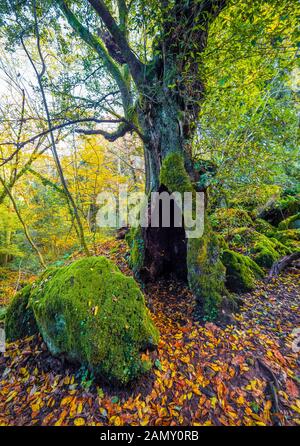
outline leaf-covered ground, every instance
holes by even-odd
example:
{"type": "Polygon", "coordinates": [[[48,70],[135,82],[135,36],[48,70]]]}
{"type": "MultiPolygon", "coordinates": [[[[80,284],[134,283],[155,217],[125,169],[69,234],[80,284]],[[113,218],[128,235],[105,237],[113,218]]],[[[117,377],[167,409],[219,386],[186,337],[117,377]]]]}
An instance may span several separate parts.
{"type": "MultiPolygon", "coordinates": [[[[300,362],[299,353],[293,352],[293,329],[300,327],[299,286],[300,271],[294,268],[289,270],[279,278],[269,283],[260,281],[255,292],[244,295],[245,301],[241,311],[230,326],[219,327],[210,323],[202,325],[193,318],[194,302],[192,296],[184,286],[172,281],[151,285],[144,291],[154,319],[161,332],[161,340],[157,352],[149,353],[155,364],[151,373],[126,390],[114,388],[102,382],[95,383],[84,370],[79,370],[50,355],[41,339],[36,336],[9,345],[5,354],[0,356],[0,425],[205,425],[300,425],[300,362]]],[[[123,242],[110,242],[100,250],[113,258],[125,273],[130,273],[124,256],[126,249],[123,242]]]]}

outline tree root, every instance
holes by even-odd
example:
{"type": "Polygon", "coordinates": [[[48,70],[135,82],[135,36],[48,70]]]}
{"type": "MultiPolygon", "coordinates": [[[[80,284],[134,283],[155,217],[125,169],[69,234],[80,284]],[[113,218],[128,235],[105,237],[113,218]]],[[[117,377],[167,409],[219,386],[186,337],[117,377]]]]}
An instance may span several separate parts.
{"type": "Polygon", "coordinates": [[[274,277],[277,277],[281,271],[291,264],[296,260],[300,259],[300,250],[289,255],[285,256],[278,261],[273,264],[271,268],[268,276],[269,280],[274,277]]]}

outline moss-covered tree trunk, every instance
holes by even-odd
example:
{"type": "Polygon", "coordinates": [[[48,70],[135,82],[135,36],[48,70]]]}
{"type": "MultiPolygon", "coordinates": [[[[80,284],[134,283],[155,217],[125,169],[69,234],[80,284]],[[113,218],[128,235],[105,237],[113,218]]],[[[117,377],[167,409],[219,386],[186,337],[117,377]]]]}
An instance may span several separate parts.
{"type": "MultiPolygon", "coordinates": [[[[223,305],[225,273],[225,269],[219,258],[219,250],[218,241],[211,229],[208,220],[205,216],[205,229],[201,238],[187,238],[184,223],[182,228],[174,227],[171,214],[171,228],[149,226],[135,230],[131,242],[131,264],[137,274],[144,280],[154,280],[172,274],[187,282],[196,296],[202,317],[207,320],[213,320],[219,318],[223,305]]],[[[145,146],[146,186],[147,193],[156,192],[203,192],[207,198],[206,192],[201,185],[201,175],[194,167],[191,152],[191,143],[195,129],[185,103],[181,99],[177,91],[162,87],[153,100],[147,99],[143,101],[139,111],[139,117],[140,125],[146,138],[145,146]]],[[[151,222],[150,202],[149,198],[148,215],[151,222]]],[[[149,94],[143,96],[148,98],[149,94]]]]}

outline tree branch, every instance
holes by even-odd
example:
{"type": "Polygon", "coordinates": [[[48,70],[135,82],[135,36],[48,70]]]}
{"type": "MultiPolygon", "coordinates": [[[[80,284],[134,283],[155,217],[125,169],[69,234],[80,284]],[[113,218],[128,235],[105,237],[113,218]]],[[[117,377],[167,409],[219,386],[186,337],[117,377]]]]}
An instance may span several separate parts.
{"type": "Polygon", "coordinates": [[[132,126],[126,123],[122,123],[115,132],[107,132],[103,130],[99,129],[90,130],[82,129],[75,129],[76,133],[79,133],[87,135],[101,135],[107,140],[111,142],[115,141],[119,138],[124,136],[129,132],[133,130],[132,126]]]}
{"type": "Polygon", "coordinates": [[[33,142],[37,139],[42,137],[52,132],[66,127],[72,125],[85,122],[104,123],[119,123],[123,121],[120,119],[112,119],[104,120],[93,118],[83,118],[85,119],[80,119],[66,122],[52,127],[47,129],[40,133],[20,143],[10,142],[6,142],[0,143],[0,146],[5,145],[14,145],[18,147],[7,159],[6,157],[4,162],[0,164],[0,168],[2,166],[14,158],[16,155],[24,146],[33,142]]]}
{"type": "Polygon", "coordinates": [[[111,34],[126,60],[131,72],[133,78],[137,85],[143,83],[143,64],[132,51],[127,41],[125,33],[121,30],[112,16],[104,2],[101,0],[88,0],[104,23],[111,34]]]}
{"type": "Polygon", "coordinates": [[[132,101],[131,94],[119,68],[112,58],[109,54],[100,38],[90,33],[90,31],[84,26],[79,21],[73,12],[69,8],[66,4],[64,0],[53,0],[58,4],[60,8],[67,20],[69,24],[73,29],[89,46],[95,50],[102,60],[107,71],[112,75],[118,86],[120,90],[123,103],[124,111],[125,113],[132,101]]]}

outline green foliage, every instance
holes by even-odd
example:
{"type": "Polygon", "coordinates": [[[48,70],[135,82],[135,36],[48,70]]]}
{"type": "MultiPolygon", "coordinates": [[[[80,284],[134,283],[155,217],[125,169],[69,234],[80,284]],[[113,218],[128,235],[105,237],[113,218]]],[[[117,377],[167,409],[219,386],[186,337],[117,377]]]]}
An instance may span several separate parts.
{"type": "MultiPolygon", "coordinates": [[[[245,185],[258,187],[266,182],[292,186],[297,182],[289,177],[291,171],[296,169],[299,156],[298,150],[297,73],[297,53],[298,49],[297,24],[299,13],[299,3],[285,1],[281,2],[263,1],[253,2],[237,1],[227,6],[210,28],[207,46],[201,56],[201,73],[205,81],[205,98],[201,106],[199,128],[200,137],[195,139],[194,150],[197,155],[214,161],[218,167],[215,185],[227,194],[236,190],[245,185]]],[[[235,197],[232,192],[230,198],[235,197]]]]}
{"type": "Polygon", "coordinates": [[[7,340],[10,342],[32,335],[38,332],[37,327],[32,309],[29,304],[30,295],[31,291],[31,285],[27,285],[20,291],[16,294],[9,306],[6,313],[5,323],[6,335],[7,340]]]}
{"type": "Polygon", "coordinates": [[[229,290],[236,292],[241,292],[248,291],[254,288],[256,279],[262,278],[264,273],[261,269],[252,259],[248,257],[230,250],[224,250],[221,259],[226,268],[226,285],[229,290]]]}
{"type": "Polygon", "coordinates": [[[148,347],[156,345],[158,340],[158,331],[154,326],[144,302],[144,298],[134,279],[124,276],[112,262],[103,257],[91,257],[76,261],[68,266],[47,271],[35,285],[31,294],[31,302],[39,329],[52,354],[64,354],[70,360],[78,362],[88,367],[94,374],[103,376],[109,380],[125,384],[138,376],[149,368],[149,363],[143,363],[140,358],[140,352],[148,347]]]}
{"type": "Polygon", "coordinates": [[[12,258],[13,256],[22,257],[24,256],[17,239],[17,232],[20,228],[20,225],[16,216],[12,208],[4,203],[0,204],[0,266],[1,264],[1,259],[5,258],[12,258]]]}

